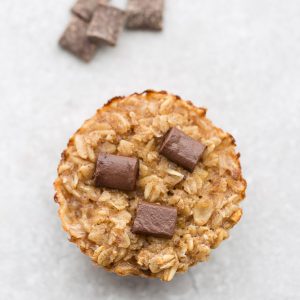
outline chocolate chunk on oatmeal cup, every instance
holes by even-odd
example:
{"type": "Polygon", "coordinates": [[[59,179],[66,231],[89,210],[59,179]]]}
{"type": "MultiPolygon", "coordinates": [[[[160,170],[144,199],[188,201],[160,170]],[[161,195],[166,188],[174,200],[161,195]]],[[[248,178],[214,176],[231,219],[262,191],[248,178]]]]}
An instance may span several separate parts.
{"type": "Polygon", "coordinates": [[[95,42],[106,42],[112,46],[116,46],[119,35],[124,25],[125,20],[126,16],[126,13],[118,8],[111,6],[99,4],[95,11],[87,32],[89,39],[95,42]]]}
{"type": "Polygon", "coordinates": [[[177,209],[173,207],[149,203],[142,201],[144,202],[140,202],[137,208],[136,216],[133,224],[132,231],[134,233],[148,235],[165,238],[171,238],[174,234],[176,224],[177,216],[177,209]]]}
{"type": "Polygon", "coordinates": [[[87,34],[86,36],[88,25],[86,22],[75,16],[74,16],[70,22],[62,36],[59,41],[60,46],[66,50],[70,52],[85,62],[89,62],[93,58],[95,54],[97,49],[97,45],[88,39],[87,34]]]}
{"type": "Polygon", "coordinates": [[[77,0],[77,1],[71,9],[72,13],[76,15],[85,21],[88,22],[90,21],[92,17],[94,12],[99,4],[99,3],[103,4],[107,4],[108,2],[108,0],[77,0]]]}
{"type": "Polygon", "coordinates": [[[172,161],[191,172],[194,170],[199,160],[205,149],[205,146],[201,143],[193,139],[180,130],[173,126],[164,136],[163,141],[160,147],[159,152],[167,158],[172,161]]]}
{"type": "MultiPolygon", "coordinates": [[[[94,116],[83,124],[71,138],[58,166],[58,176],[55,182],[56,198],[63,227],[77,246],[98,265],[119,275],[133,275],[158,278],[168,282],[178,273],[186,272],[191,266],[207,260],[211,251],[227,239],[231,228],[238,223],[242,215],[240,203],[245,196],[246,182],[243,178],[238,154],[233,137],[216,126],[206,117],[206,110],[167,92],[147,91],[126,96],[114,98],[96,112],[94,116]],[[186,171],[159,154],[157,139],[173,127],[181,128],[194,141],[201,141],[206,147],[201,163],[196,166],[193,172],[186,171]],[[115,156],[103,169],[100,165],[97,175],[104,174],[97,179],[106,180],[106,185],[113,185],[114,189],[96,187],[94,175],[99,152],[115,156]],[[127,158],[119,165],[120,157],[124,156],[139,160],[140,172],[134,189],[135,176],[136,162],[129,163],[130,167],[127,172],[127,158]],[[177,210],[177,220],[174,228],[175,218],[175,210],[177,210]],[[130,186],[131,191],[122,190],[130,186]]],[[[192,159],[191,163],[191,169],[197,159],[192,159]]],[[[190,149],[189,143],[183,143],[190,149]]]]}
{"type": "Polygon", "coordinates": [[[137,158],[127,157],[108,154],[104,153],[100,153],[98,157],[95,173],[95,183],[97,187],[104,187],[122,190],[129,191],[133,191],[135,188],[138,175],[139,167],[139,163],[137,158]]]}
{"type": "Polygon", "coordinates": [[[163,14],[164,4],[164,0],[128,0],[127,11],[128,14],[126,23],[126,27],[130,29],[143,29],[158,30],[162,30],[163,14]]]}

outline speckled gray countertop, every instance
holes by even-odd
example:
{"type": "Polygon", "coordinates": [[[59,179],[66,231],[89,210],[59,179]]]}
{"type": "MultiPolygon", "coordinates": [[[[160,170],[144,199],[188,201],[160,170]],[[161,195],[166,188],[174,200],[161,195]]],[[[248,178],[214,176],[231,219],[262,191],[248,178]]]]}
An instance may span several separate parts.
{"type": "Polygon", "coordinates": [[[188,0],[167,0],[165,29],[162,33],[144,32],[124,32],[116,48],[106,47],[100,50],[92,64],[86,65],[58,48],[57,40],[68,21],[72,0],[1,0],[0,19],[0,158],[1,162],[0,175],[1,200],[0,217],[0,300],[71,299],[174,299],[289,300],[300,300],[300,216],[300,162],[300,0],[188,0]],[[236,138],[242,161],[245,176],[249,184],[242,222],[231,231],[231,237],[213,252],[209,262],[196,266],[187,274],[178,276],[170,283],[134,278],[121,278],[94,267],[78,249],[67,241],[67,236],[61,229],[53,196],[52,183],[56,174],[56,165],[70,135],[110,97],[141,91],[148,88],[168,90],[208,108],[208,116],[217,125],[232,133],[236,138]]]}

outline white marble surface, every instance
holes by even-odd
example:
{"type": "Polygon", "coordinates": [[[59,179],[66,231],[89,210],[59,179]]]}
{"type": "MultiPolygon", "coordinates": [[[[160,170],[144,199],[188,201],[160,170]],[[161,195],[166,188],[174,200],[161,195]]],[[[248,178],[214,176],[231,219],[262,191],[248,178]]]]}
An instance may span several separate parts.
{"type": "Polygon", "coordinates": [[[0,175],[1,200],[0,217],[0,299],[66,299],[170,299],[293,300],[300,299],[300,216],[300,200],[299,196],[300,174],[299,154],[300,142],[300,0],[168,0],[164,33],[124,32],[117,48],[103,47],[92,64],[86,65],[59,49],[57,40],[68,20],[71,0],[1,0],[0,19],[0,158],[1,162],[0,175]],[[52,183],[56,174],[56,165],[70,135],[110,97],[143,90],[148,88],[169,90],[208,108],[208,115],[216,124],[233,133],[237,140],[245,175],[249,184],[247,199],[243,204],[244,216],[240,224],[232,231],[231,238],[214,251],[209,262],[199,265],[170,283],[132,278],[121,278],[95,268],[79,250],[67,241],[67,236],[61,229],[53,196],[52,183]]]}

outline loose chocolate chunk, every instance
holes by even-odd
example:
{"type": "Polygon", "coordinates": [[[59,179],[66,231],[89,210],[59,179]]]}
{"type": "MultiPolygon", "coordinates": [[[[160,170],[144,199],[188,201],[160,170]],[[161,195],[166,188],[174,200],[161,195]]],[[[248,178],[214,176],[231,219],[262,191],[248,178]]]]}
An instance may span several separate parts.
{"type": "Polygon", "coordinates": [[[82,20],[77,17],[73,17],[71,21],[62,36],[59,41],[60,46],[62,47],[84,61],[88,62],[92,59],[95,54],[97,49],[97,45],[88,39],[86,35],[88,24],[82,20]]]}
{"type": "Polygon", "coordinates": [[[149,235],[155,236],[157,237],[172,238],[174,233],[176,224],[177,216],[177,209],[173,207],[160,205],[144,202],[140,202],[137,208],[136,216],[134,222],[132,229],[133,233],[149,235]]]}
{"type": "Polygon", "coordinates": [[[122,156],[112,155],[104,153],[100,153],[98,157],[95,174],[95,182],[97,187],[104,187],[122,190],[131,191],[135,190],[135,188],[139,170],[139,162],[137,158],[134,158],[122,156]]]}
{"type": "Polygon", "coordinates": [[[106,4],[108,3],[108,0],[77,0],[77,1],[73,7],[72,8],[72,12],[79,17],[84,20],[88,22],[90,21],[95,10],[99,3],[106,4]]]}
{"type": "Polygon", "coordinates": [[[173,126],[166,134],[160,147],[159,152],[167,158],[172,161],[191,172],[193,171],[205,149],[205,146],[201,143],[195,140],[188,136],[180,130],[174,127],[173,126]]]}
{"type": "Polygon", "coordinates": [[[113,46],[117,44],[118,37],[124,25],[126,14],[125,12],[115,7],[106,5],[101,5],[100,3],[95,11],[87,32],[88,37],[93,41],[99,42],[103,41],[113,46]]]}
{"type": "Polygon", "coordinates": [[[130,29],[140,29],[161,30],[162,28],[163,18],[164,0],[128,0],[128,5],[127,7],[128,15],[126,23],[126,27],[130,29]]]}

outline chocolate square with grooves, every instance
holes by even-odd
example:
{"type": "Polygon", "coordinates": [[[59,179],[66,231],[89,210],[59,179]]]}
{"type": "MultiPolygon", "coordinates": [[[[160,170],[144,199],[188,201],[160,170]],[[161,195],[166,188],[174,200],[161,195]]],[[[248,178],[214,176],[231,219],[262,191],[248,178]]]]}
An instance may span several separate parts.
{"type": "Polygon", "coordinates": [[[124,26],[125,21],[126,17],[126,13],[122,10],[112,6],[106,5],[102,5],[100,4],[95,11],[92,19],[88,28],[87,34],[90,40],[96,42],[100,42],[102,41],[114,46],[117,44],[118,37],[124,26]]]}
{"type": "Polygon", "coordinates": [[[95,10],[97,7],[99,3],[106,4],[108,3],[108,0],[78,0],[71,9],[72,13],[76,15],[87,22],[89,22],[91,19],[95,10]]]}
{"type": "Polygon", "coordinates": [[[95,54],[97,49],[97,45],[88,39],[86,34],[87,32],[88,25],[86,22],[75,16],[74,16],[70,22],[62,36],[59,41],[60,46],[66,50],[73,54],[85,62],[89,62],[93,58],[95,54]]]}
{"type": "Polygon", "coordinates": [[[164,4],[164,0],[128,0],[127,11],[128,17],[127,15],[126,27],[130,29],[141,29],[158,30],[162,30],[163,16],[164,4]]]}
{"type": "Polygon", "coordinates": [[[157,237],[170,238],[174,235],[177,218],[177,209],[173,207],[160,205],[141,201],[137,207],[136,216],[132,228],[132,232],[138,234],[151,235],[157,237]]]}

